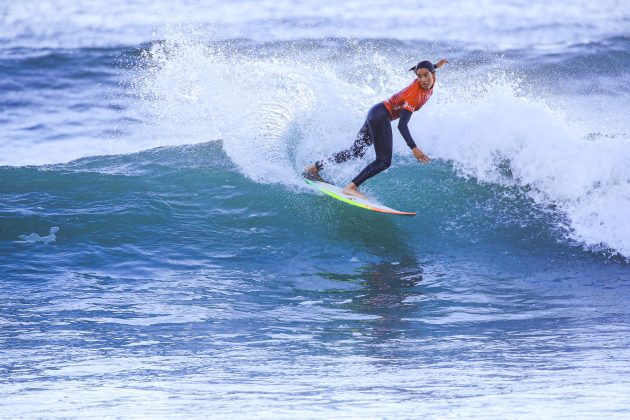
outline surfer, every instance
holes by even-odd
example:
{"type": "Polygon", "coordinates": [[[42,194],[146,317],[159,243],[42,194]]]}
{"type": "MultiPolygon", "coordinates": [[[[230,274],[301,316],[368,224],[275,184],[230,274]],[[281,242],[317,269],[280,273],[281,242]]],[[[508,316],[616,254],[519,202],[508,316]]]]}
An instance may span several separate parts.
{"type": "Polygon", "coordinates": [[[432,95],[435,82],[435,69],[439,68],[448,63],[448,59],[441,59],[435,65],[429,61],[421,61],[409,70],[415,73],[416,79],[408,86],[388,99],[375,105],[368,111],[367,118],[360,130],[353,144],[348,149],[341,151],[306,168],[304,176],[310,179],[322,180],[319,172],[323,170],[326,162],[339,163],[363,157],[368,147],[373,144],[376,152],[376,159],[368,165],[348,184],[344,187],[343,192],[348,195],[366,198],[358,189],[363,182],[388,168],[391,164],[392,154],[392,131],[391,122],[399,118],[398,129],[417,160],[421,163],[426,164],[431,160],[415,143],[408,128],[408,123],[412,114],[423,106],[432,95]]]}

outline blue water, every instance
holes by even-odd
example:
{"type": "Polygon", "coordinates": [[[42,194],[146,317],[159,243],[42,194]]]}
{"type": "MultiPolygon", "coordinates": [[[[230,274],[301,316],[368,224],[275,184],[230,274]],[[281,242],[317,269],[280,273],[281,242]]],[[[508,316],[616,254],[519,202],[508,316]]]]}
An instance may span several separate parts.
{"type": "MultiPolygon", "coordinates": [[[[0,418],[400,418],[630,418],[630,127],[627,117],[630,101],[630,6],[618,1],[591,2],[460,2],[428,8],[363,1],[324,6],[316,2],[213,2],[77,1],[53,0],[36,4],[0,3],[0,402],[0,418]],[[305,165],[350,145],[370,106],[410,83],[408,68],[421,59],[448,58],[430,102],[412,118],[410,131],[433,162],[419,166],[395,132],[393,167],[365,184],[365,192],[388,206],[419,213],[414,219],[383,215],[341,204],[310,189],[298,176],[305,165]]],[[[327,167],[325,176],[340,184],[349,181],[374,154],[361,161],[327,167]]]]}

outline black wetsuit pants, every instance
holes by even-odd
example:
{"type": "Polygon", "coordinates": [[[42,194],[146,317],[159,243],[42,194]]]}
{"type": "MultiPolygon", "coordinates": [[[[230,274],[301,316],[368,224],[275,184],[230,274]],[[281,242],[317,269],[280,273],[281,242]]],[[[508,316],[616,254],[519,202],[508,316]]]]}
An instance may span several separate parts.
{"type": "Polygon", "coordinates": [[[382,102],[375,105],[369,110],[366,121],[361,128],[352,146],[331,156],[323,161],[319,161],[315,164],[318,170],[322,170],[324,166],[325,161],[329,161],[339,163],[354,159],[360,158],[364,156],[369,146],[373,144],[376,152],[376,159],[363,169],[352,181],[357,187],[368,179],[387,169],[391,165],[392,155],[392,131],[389,112],[382,102]]]}

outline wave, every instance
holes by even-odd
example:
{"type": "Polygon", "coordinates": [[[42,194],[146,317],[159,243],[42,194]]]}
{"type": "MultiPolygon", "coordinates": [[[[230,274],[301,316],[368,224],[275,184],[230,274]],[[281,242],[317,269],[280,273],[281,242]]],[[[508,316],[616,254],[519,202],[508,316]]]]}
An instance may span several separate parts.
{"type": "Polygon", "coordinates": [[[244,248],[256,249],[257,244],[268,244],[270,234],[282,249],[301,249],[306,236],[311,243],[308,249],[334,247],[349,241],[359,246],[365,243],[376,244],[396,256],[423,253],[449,252],[474,245],[476,252],[508,252],[515,247],[528,249],[531,253],[563,256],[567,254],[565,234],[562,228],[565,218],[558,212],[536,205],[523,188],[480,182],[458,176],[453,164],[438,159],[426,167],[399,159],[396,167],[372,180],[367,188],[371,195],[387,204],[418,211],[419,217],[406,224],[404,231],[392,220],[340,205],[307,189],[296,191],[292,185],[256,182],[245,177],[224,151],[220,141],[191,146],[164,147],[127,155],[84,158],[70,163],[40,167],[0,167],[0,176],[5,182],[0,187],[4,200],[0,208],[3,220],[0,230],[2,237],[14,243],[25,232],[44,232],[53,224],[61,227],[60,246],[109,247],[127,243],[155,243],[147,258],[158,258],[159,250],[170,246],[169,237],[187,238],[185,252],[210,252],[212,257],[238,255],[244,248]]]}
{"type": "MultiPolygon", "coordinates": [[[[254,55],[250,52],[240,54],[237,48],[217,49],[194,43],[175,42],[155,45],[150,52],[150,71],[143,73],[138,84],[158,112],[159,132],[186,127],[186,138],[222,139],[226,153],[244,175],[257,182],[300,185],[298,174],[302,167],[351,143],[362,122],[367,108],[408,83],[409,78],[400,59],[378,51],[365,52],[372,46],[359,46],[350,55],[329,60],[316,49],[293,54],[270,46],[254,55]],[[354,65],[360,58],[361,67],[354,65]]],[[[432,157],[452,163],[458,174],[483,182],[523,188],[531,199],[564,215],[567,235],[593,249],[610,249],[630,257],[630,224],[622,215],[630,213],[630,170],[624,157],[630,140],[627,125],[608,133],[605,126],[589,126],[588,122],[534,89],[516,73],[500,71],[485,75],[483,68],[473,71],[453,66],[440,72],[435,98],[412,120],[412,134],[432,157]]],[[[365,163],[354,162],[334,168],[327,176],[338,183],[348,179],[365,163]]],[[[409,162],[409,154],[403,142],[395,138],[395,153],[400,162],[409,162]]]]}
{"type": "MultiPolygon", "coordinates": [[[[247,41],[207,44],[182,34],[151,45],[143,51],[127,85],[132,94],[125,101],[126,111],[142,122],[130,125],[131,132],[95,146],[91,138],[73,138],[65,156],[72,158],[91,155],[129,153],[154,147],[219,142],[227,156],[243,175],[261,184],[277,184],[294,189],[304,186],[298,175],[303,167],[350,144],[363,121],[367,108],[410,83],[406,68],[419,57],[431,58],[434,53],[427,45],[421,50],[403,43],[342,41],[253,44],[247,41]],[[332,53],[327,47],[336,42],[332,53]]],[[[619,116],[611,124],[609,116],[622,113],[616,97],[601,96],[597,98],[609,115],[596,121],[584,117],[579,107],[574,108],[575,96],[554,95],[539,89],[540,80],[492,65],[457,64],[457,60],[440,72],[435,94],[427,106],[412,119],[411,130],[418,143],[435,159],[450,163],[458,174],[485,183],[522,188],[533,201],[563,215],[566,235],[592,249],[608,249],[630,257],[630,223],[622,217],[630,211],[628,188],[630,173],[623,157],[629,141],[627,121],[619,116]]],[[[365,162],[351,162],[331,169],[327,176],[334,182],[344,182],[359,170],[365,162]]],[[[61,148],[58,142],[45,145],[29,145],[29,151],[45,161],[61,148]]],[[[398,166],[414,165],[404,143],[396,136],[394,150],[398,166]]]]}

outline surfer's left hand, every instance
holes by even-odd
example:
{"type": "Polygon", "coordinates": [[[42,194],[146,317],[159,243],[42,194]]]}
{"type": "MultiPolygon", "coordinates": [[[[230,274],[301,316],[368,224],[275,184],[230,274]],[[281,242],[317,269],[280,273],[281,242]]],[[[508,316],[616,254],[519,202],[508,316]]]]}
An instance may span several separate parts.
{"type": "Polygon", "coordinates": [[[435,68],[439,68],[443,66],[444,64],[448,64],[450,62],[446,59],[441,59],[435,65],[434,64],[435,68]]]}
{"type": "Polygon", "coordinates": [[[430,158],[420,149],[416,146],[412,151],[415,158],[421,163],[425,164],[430,162],[430,158]]]}

